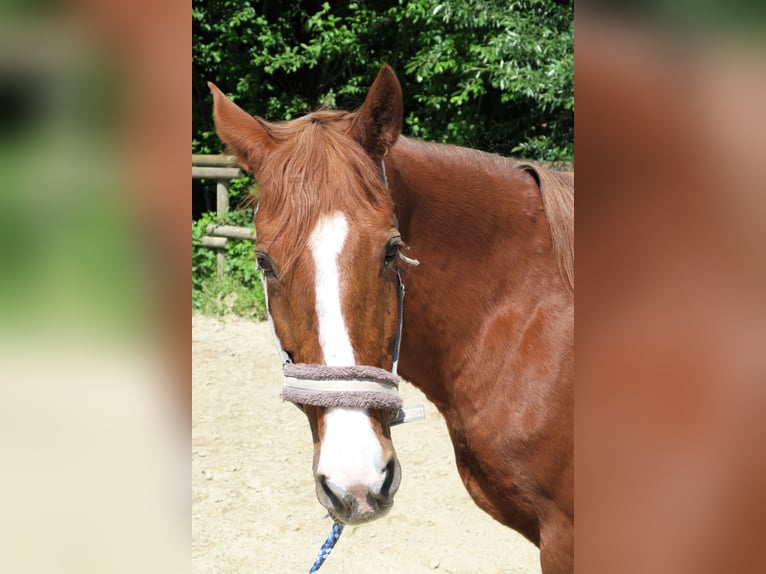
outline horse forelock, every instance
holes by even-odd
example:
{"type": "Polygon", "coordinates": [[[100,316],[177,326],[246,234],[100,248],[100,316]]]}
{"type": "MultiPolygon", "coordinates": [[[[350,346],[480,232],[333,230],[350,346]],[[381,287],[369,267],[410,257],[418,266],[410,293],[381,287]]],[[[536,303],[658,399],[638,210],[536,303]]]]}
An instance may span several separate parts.
{"type": "Polygon", "coordinates": [[[298,255],[297,248],[305,244],[311,231],[321,215],[339,211],[356,217],[368,209],[393,211],[393,202],[386,188],[380,169],[348,132],[352,115],[346,112],[319,111],[295,120],[269,124],[269,134],[278,144],[270,154],[257,175],[258,184],[261,192],[258,215],[269,220],[269,227],[277,231],[270,240],[284,245],[292,254],[289,260],[282,262],[283,268],[289,268],[298,255]]]}

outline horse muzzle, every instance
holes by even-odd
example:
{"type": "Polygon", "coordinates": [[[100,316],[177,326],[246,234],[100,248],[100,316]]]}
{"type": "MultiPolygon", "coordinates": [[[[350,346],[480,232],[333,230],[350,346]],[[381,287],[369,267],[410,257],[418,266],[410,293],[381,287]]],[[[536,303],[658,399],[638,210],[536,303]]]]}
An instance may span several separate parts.
{"type": "Polygon", "coordinates": [[[369,486],[361,484],[345,488],[333,482],[323,475],[316,475],[316,486],[317,498],[335,520],[348,524],[360,524],[380,518],[388,513],[393,504],[395,494],[398,489],[401,479],[401,466],[394,456],[386,466],[382,478],[369,486]]]}
{"type": "MultiPolygon", "coordinates": [[[[366,458],[365,454],[376,448],[374,444],[364,445],[364,433],[348,432],[338,442],[337,435],[330,459],[335,459],[335,463],[328,466],[320,464],[315,476],[317,498],[335,520],[348,524],[359,524],[383,517],[390,509],[401,480],[401,468],[392,447],[383,451],[382,469],[362,460],[366,458]],[[353,456],[354,448],[360,453],[360,457],[353,456]]],[[[403,408],[401,398],[398,394],[399,377],[393,373],[374,366],[336,366],[286,363],[283,367],[285,377],[281,397],[299,406],[310,405],[336,411],[375,409],[390,412],[389,426],[423,418],[423,406],[403,408]]],[[[321,449],[327,448],[323,439],[321,449]]]]}

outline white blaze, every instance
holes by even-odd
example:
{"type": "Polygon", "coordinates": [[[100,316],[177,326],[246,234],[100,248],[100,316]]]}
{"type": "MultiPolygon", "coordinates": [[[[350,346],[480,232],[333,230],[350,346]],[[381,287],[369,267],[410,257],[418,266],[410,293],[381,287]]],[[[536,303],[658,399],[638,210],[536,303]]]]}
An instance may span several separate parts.
{"type": "MultiPolygon", "coordinates": [[[[308,242],[313,258],[315,270],[315,306],[318,323],[319,341],[326,365],[333,366],[348,366],[356,364],[353,349],[342,311],[340,274],[337,262],[348,233],[348,224],[344,215],[337,212],[320,218],[311,234],[308,242]]],[[[345,490],[357,485],[372,485],[382,479],[384,470],[382,448],[372,428],[365,409],[338,408],[328,408],[325,417],[325,426],[317,472],[345,490]]]]}
{"type": "Polygon", "coordinates": [[[318,324],[320,346],[323,352],[325,364],[332,366],[349,366],[355,364],[353,349],[342,313],[340,277],[338,265],[338,257],[342,250],[348,233],[348,224],[343,214],[337,212],[319,219],[309,239],[309,244],[315,265],[315,305],[318,324]]]}

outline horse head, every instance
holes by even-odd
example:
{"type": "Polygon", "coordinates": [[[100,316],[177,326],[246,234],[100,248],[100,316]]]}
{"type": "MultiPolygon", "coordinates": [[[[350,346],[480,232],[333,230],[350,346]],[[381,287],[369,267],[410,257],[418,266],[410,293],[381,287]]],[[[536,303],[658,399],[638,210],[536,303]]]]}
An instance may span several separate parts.
{"type": "Polygon", "coordinates": [[[399,137],[402,119],[402,88],[390,66],[382,67],[361,108],[353,113],[322,110],[291,121],[270,123],[246,113],[209,83],[214,99],[214,118],[218,135],[243,166],[255,175],[261,196],[255,219],[257,233],[256,258],[264,279],[268,309],[278,347],[284,359],[286,376],[295,383],[282,396],[300,404],[308,419],[314,443],[313,469],[318,499],[334,518],[345,523],[360,523],[380,517],[390,509],[402,475],[390,434],[390,415],[401,406],[393,390],[396,353],[401,317],[397,255],[403,244],[397,227],[392,198],[388,190],[383,157],[399,137]]]}

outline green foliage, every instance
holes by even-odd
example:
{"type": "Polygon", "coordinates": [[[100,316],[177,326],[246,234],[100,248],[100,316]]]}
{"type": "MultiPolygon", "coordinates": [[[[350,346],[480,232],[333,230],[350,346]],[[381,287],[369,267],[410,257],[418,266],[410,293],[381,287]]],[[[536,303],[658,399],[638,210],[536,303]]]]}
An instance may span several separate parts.
{"type": "Polygon", "coordinates": [[[545,161],[573,161],[573,81],[573,1],[535,0],[438,0],[347,2],[288,1],[283,3],[255,2],[248,0],[193,0],[193,152],[216,153],[222,148],[214,132],[211,115],[212,103],[205,81],[213,81],[248,111],[269,119],[289,119],[319,106],[353,109],[360,104],[381,63],[388,62],[397,70],[405,95],[405,133],[420,138],[463,145],[545,161]]]}
{"type": "Polygon", "coordinates": [[[199,220],[192,222],[192,274],[193,304],[196,308],[196,296],[200,290],[203,281],[208,278],[215,275],[216,271],[216,261],[215,252],[211,249],[205,248],[200,245],[200,240],[205,234],[205,229],[207,225],[215,221],[215,214],[204,214],[199,220]]]}
{"type": "Polygon", "coordinates": [[[249,288],[228,277],[221,279],[212,277],[202,280],[200,289],[197,293],[197,297],[193,301],[193,308],[207,315],[224,316],[228,314],[233,314],[258,320],[262,320],[266,318],[263,290],[249,288]]]}
{"type": "Polygon", "coordinates": [[[404,65],[405,73],[415,78],[415,99],[419,106],[410,108],[406,121],[415,136],[425,139],[455,143],[547,161],[571,161],[573,157],[573,14],[571,4],[558,5],[548,0],[526,0],[508,3],[479,0],[457,0],[440,3],[425,1],[407,3],[401,11],[401,21],[420,28],[420,33],[413,37],[414,53],[404,65]]]}
{"type": "Polygon", "coordinates": [[[220,221],[214,213],[206,213],[192,224],[192,306],[209,314],[221,315],[231,313],[261,319],[266,317],[265,305],[260,273],[256,268],[252,242],[245,240],[229,240],[226,247],[226,270],[224,278],[217,279],[217,267],[215,250],[200,246],[200,240],[205,234],[205,228],[212,223],[219,223],[252,227],[253,210],[238,210],[230,213],[220,221]]]}

